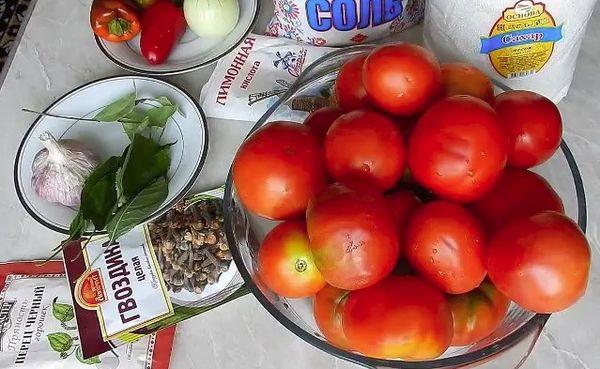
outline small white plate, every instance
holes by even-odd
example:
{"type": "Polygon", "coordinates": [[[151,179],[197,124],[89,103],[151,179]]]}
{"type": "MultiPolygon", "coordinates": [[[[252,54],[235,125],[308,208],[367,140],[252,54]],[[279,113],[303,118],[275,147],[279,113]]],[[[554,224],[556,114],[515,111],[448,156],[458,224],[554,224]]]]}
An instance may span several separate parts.
{"type": "Polygon", "coordinates": [[[259,0],[239,0],[240,14],[236,27],[224,38],[213,38],[199,37],[188,28],[180,41],[173,49],[169,57],[162,65],[150,65],[140,52],[140,35],[127,42],[114,43],[95,36],[98,47],[110,60],[121,67],[131,71],[153,75],[170,75],[188,72],[208,65],[216,61],[236,48],[246,37],[250,32],[258,17],[260,6],[259,0]]]}
{"type": "MultiPolygon", "coordinates": [[[[98,80],[79,87],[60,98],[44,111],[56,115],[91,118],[103,107],[136,89],[138,99],[162,96],[166,96],[178,106],[178,110],[168,122],[160,143],[177,142],[171,148],[171,165],[168,173],[169,183],[169,192],[166,200],[146,221],[161,215],[184,196],[194,183],[205,161],[208,145],[207,124],[203,111],[194,98],[174,85],[150,77],[134,76],[121,76],[98,80]]],[[[35,193],[31,185],[32,165],[35,155],[44,147],[38,138],[44,131],[49,131],[58,139],[75,139],[86,144],[102,161],[111,156],[119,156],[130,142],[119,123],[105,123],[69,120],[45,116],[40,116],[34,122],[25,135],[18,150],[14,167],[14,181],[17,194],[23,206],[31,216],[43,225],[57,232],[68,234],[69,226],[76,212],[71,208],[44,200],[35,193]]]]}

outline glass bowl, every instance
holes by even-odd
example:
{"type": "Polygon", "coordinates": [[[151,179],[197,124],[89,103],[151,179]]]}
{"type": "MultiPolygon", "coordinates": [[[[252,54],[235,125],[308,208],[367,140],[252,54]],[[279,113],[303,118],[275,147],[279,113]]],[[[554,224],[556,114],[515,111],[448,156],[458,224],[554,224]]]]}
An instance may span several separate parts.
{"type": "MultiPolygon", "coordinates": [[[[415,369],[436,368],[459,368],[472,367],[505,369],[520,367],[531,351],[550,315],[533,313],[525,310],[513,303],[501,326],[492,334],[479,342],[468,346],[451,347],[436,360],[413,362],[372,358],[337,348],[328,343],[319,331],[313,317],[311,299],[290,299],[279,296],[264,285],[257,273],[257,254],[261,241],[265,235],[276,223],[249,213],[239,201],[230,172],[226,185],[224,204],[225,226],[228,241],[232,248],[234,259],[242,276],[257,299],[271,315],[292,332],[310,344],[332,355],[367,367],[415,369]]],[[[320,59],[306,69],[291,88],[257,122],[250,134],[270,121],[281,120],[291,120],[301,123],[303,116],[290,108],[297,97],[317,96],[332,85],[341,66],[350,58],[370,52],[375,46],[363,45],[335,51],[320,59]]],[[[567,215],[576,220],[584,232],[587,224],[585,196],[581,177],[576,162],[564,140],[559,151],[548,161],[534,170],[548,180],[563,200],[567,215]]],[[[496,83],[497,89],[507,89],[496,83]]]]}

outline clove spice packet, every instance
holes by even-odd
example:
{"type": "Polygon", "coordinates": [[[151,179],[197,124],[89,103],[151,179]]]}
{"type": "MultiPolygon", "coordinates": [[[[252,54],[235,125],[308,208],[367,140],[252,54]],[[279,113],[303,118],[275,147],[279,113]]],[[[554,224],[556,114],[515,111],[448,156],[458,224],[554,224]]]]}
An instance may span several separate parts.
{"type": "Polygon", "coordinates": [[[83,344],[77,335],[77,326],[62,261],[51,261],[39,267],[35,262],[0,263],[0,367],[7,369],[13,368],[34,369],[83,369],[87,368],[110,369],[168,369],[175,330],[174,327],[146,336],[135,342],[116,348],[106,354],[84,358],[82,351],[83,344]]]}
{"type": "Polygon", "coordinates": [[[63,250],[63,257],[70,287],[75,317],[78,322],[86,322],[78,326],[82,356],[86,359],[131,342],[204,312],[248,293],[234,263],[224,234],[222,209],[223,187],[192,196],[178,203],[158,219],[137,227],[111,244],[106,236],[94,237],[83,248],[80,242],[72,243],[63,250]]]}

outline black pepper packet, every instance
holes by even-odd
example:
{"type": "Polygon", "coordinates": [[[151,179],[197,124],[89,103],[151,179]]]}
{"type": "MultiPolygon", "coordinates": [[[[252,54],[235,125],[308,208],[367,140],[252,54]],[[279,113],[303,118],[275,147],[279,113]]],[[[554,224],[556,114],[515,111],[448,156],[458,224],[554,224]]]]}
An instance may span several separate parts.
{"type": "MultiPolygon", "coordinates": [[[[110,350],[115,347],[136,341],[144,336],[175,325],[180,322],[206,312],[249,293],[232,260],[228,270],[227,280],[219,281],[223,286],[210,290],[213,286],[207,286],[205,290],[195,298],[193,292],[181,289],[175,290],[163,278],[164,265],[157,255],[158,248],[153,243],[148,225],[142,225],[120,238],[116,242],[109,245],[106,238],[94,238],[82,252],[80,242],[72,242],[63,250],[63,257],[77,321],[83,357],[90,358],[110,350]]],[[[212,190],[191,196],[185,199],[183,208],[206,201],[218,201],[222,206],[223,188],[212,190]]],[[[200,264],[199,272],[204,264],[212,264],[205,262],[200,264]]],[[[209,227],[209,231],[221,231],[209,227]]],[[[198,260],[192,260],[192,266],[198,260]]],[[[217,247],[224,247],[216,242],[217,247]]],[[[175,206],[183,207],[181,203],[175,206]]]]}

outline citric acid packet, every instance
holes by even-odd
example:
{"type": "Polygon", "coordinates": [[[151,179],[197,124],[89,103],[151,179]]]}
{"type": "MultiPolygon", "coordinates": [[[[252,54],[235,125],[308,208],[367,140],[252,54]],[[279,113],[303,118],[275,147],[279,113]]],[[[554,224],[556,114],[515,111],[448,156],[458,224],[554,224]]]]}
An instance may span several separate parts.
{"type": "Polygon", "coordinates": [[[35,262],[0,263],[0,368],[61,369],[83,369],[87,368],[110,369],[168,369],[175,329],[171,328],[142,338],[136,342],[117,348],[112,348],[111,352],[84,360],[68,284],[61,261],[51,261],[42,266],[37,266],[35,262]]]}
{"type": "Polygon", "coordinates": [[[292,84],[307,67],[321,57],[333,50],[332,48],[311,46],[287,39],[250,34],[236,49],[219,61],[209,80],[202,89],[200,100],[201,106],[208,117],[215,118],[249,121],[257,121],[279,98],[292,84]]]}

